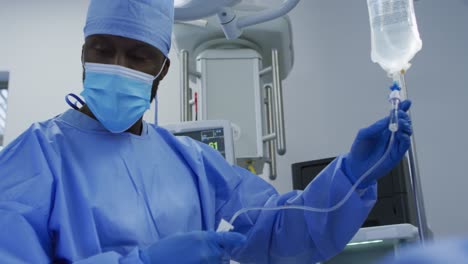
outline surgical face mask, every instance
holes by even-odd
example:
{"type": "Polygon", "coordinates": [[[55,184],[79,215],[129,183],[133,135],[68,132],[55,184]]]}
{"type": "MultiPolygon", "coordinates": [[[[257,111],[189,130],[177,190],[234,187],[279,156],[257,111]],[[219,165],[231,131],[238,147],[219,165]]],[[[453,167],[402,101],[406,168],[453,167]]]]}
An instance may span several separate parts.
{"type": "Polygon", "coordinates": [[[155,76],[120,66],[107,64],[89,63],[84,63],[85,72],[84,89],[81,94],[84,98],[88,107],[105,128],[114,133],[120,133],[126,131],[142,117],[144,113],[150,106],[150,100],[152,87],[154,80],[160,76],[166,62],[165,60],[159,73],[155,76]]]}

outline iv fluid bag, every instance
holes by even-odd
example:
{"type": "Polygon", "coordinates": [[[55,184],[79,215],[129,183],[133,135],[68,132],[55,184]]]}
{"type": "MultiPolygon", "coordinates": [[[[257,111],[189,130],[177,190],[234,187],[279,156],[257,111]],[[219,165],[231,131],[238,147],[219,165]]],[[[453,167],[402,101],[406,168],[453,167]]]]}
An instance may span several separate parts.
{"type": "Polygon", "coordinates": [[[371,33],[371,42],[372,46],[371,57],[372,61],[379,64],[390,76],[403,70],[406,71],[410,66],[409,62],[422,47],[422,42],[419,35],[414,9],[414,5],[413,0],[367,0],[370,21],[371,33]]]}

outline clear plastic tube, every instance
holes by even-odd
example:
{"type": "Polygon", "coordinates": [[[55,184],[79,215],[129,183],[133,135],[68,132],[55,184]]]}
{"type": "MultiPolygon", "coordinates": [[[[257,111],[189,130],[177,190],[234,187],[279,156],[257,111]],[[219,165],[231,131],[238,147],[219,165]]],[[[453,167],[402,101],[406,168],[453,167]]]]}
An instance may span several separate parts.
{"type": "Polygon", "coordinates": [[[390,115],[389,130],[393,132],[399,131],[398,130],[398,115],[399,105],[401,98],[400,94],[401,88],[401,79],[405,73],[406,72],[402,70],[402,71],[396,73],[392,75],[392,77],[394,81],[394,83],[392,87],[390,87],[391,91],[390,95],[389,96],[389,100],[391,104],[392,109],[390,115]]]}
{"type": "Polygon", "coordinates": [[[361,183],[386,159],[390,153],[395,138],[395,134],[398,129],[398,106],[399,100],[394,106],[394,101],[391,100],[392,104],[392,110],[390,114],[390,118],[389,129],[392,133],[386,150],[380,159],[359,178],[354,184],[348,192],[338,203],[331,207],[327,208],[316,208],[307,206],[295,205],[289,205],[273,207],[259,207],[245,208],[238,211],[232,216],[229,222],[232,226],[235,221],[241,214],[246,213],[250,211],[265,211],[288,210],[302,210],[306,211],[322,213],[326,213],[334,211],[342,207],[356,190],[361,183]]]}
{"type": "Polygon", "coordinates": [[[398,108],[399,102],[399,100],[391,100],[392,108],[390,115],[389,128],[390,131],[394,132],[398,131],[398,112],[399,106],[398,108]]]}

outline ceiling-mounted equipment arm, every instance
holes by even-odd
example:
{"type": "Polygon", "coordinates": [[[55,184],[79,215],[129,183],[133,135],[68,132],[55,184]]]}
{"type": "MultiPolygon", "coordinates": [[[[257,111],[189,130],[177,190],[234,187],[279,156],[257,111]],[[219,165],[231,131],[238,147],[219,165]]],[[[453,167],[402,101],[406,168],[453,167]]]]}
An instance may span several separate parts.
{"type": "Polygon", "coordinates": [[[218,17],[224,32],[227,39],[236,39],[242,34],[242,30],[246,27],[262,23],[278,18],[285,15],[289,12],[298,4],[300,0],[286,0],[279,8],[275,9],[267,10],[258,12],[258,14],[246,16],[238,18],[232,8],[229,7],[223,8],[217,14],[218,17]]]}
{"type": "Polygon", "coordinates": [[[232,6],[239,3],[242,0],[174,0],[174,19],[177,21],[189,21],[201,19],[217,14],[223,7],[232,6]]]}

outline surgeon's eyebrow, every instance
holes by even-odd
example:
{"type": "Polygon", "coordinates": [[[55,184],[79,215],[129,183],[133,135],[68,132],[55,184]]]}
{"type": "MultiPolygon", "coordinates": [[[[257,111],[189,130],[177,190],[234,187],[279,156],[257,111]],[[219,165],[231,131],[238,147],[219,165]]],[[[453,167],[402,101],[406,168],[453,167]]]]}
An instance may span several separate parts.
{"type": "Polygon", "coordinates": [[[98,36],[100,37],[96,37],[88,38],[86,42],[85,41],[85,46],[90,47],[90,48],[98,44],[100,44],[104,45],[108,47],[112,45],[112,43],[110,39],[103,36],[98,36]]]}

